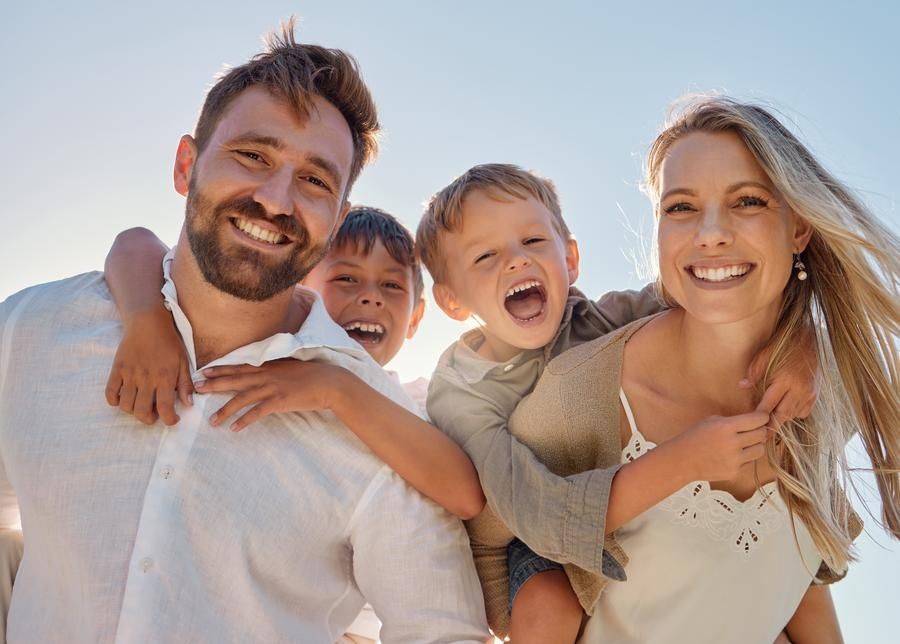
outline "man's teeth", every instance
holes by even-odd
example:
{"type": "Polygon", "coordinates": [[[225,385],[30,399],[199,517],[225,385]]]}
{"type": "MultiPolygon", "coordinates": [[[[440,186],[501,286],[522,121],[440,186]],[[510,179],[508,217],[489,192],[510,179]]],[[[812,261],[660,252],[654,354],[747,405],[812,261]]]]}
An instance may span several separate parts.
{"type": "Polygon", "coordinates": [[[271,231],[266,230],[258,226],[249,220],[241,218],[235,218],[235,225],[242,231],[249,236],[259,241],[275,245],[281,243],[287,239],[284,235],[271,231]]]}
{"type": "Polygon", "coordinates": [[[375,323],[351,322],[343,327],[345,331],[350,331],[357,330],[366,332],[384,334],[384,328],[382,325],[375,323]]]}
{"type": "Polygon", "coordinates": [[[530,280],[525,282],[524,282],[510,288],[505,295],[506,299],[510,297],[516,293],[535,287],[540,287],[541,283],[536,280],[530,280]]]}
{"type": "Polygon", "coordinates": [[[691,270],[694,276],[705,281],[717,282],[726,281],[746,274],[751,268],[750,264],[735,265],[720,267],[706,267],[692,266],[691,270]]]}

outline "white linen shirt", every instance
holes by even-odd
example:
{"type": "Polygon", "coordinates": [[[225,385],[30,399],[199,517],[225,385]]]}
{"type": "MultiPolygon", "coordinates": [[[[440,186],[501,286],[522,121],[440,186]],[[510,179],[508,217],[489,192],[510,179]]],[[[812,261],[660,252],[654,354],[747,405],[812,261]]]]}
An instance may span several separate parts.
{"type": "MultiPolygon", "coordinates": [[[[481,594],[464,530],[457,520],[408,486],[328,412],[272,414],[240,434],[209,426],[208,419],[231,395],[195,394],[193,407],[179,409],[181,421],[172,428],[148,428],[104,402],[104,385],[121,333],[119,318],[102,274],[94,272],[27,289],[8,298],[0,309],[0,528],[15,524],[19,510],[27,547],[15,585],[8,627],[8,642],[294,642],[330,644],[340,637],[367,599],[383,621],[383,642],[483,642],[487,634],[481,594]]],[[[319,299],[310,290],[311,311],[297,334],[282,333],[240,348],[208,365],[258,363],[283,357],[330,362],[349,369],[375,389],[414,409],[410,401],[357,344],[332,322],[319,299]]],[[[195,366],[192,330],[178,303],[169,271],[171,252],[164,263],[166,299],[195,366]]]]}

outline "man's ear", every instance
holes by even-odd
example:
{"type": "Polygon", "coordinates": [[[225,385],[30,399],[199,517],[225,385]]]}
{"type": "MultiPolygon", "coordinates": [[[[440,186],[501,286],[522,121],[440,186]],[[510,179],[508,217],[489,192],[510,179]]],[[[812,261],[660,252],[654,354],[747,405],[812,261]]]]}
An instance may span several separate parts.
{"type": "Polygon", "coordinates": [[[415,307],[414,308],[410,318],[406,334],[406,339],[408,340],[413,338],[416,333],[423,316],[425,307],[425,302],[424,298],[420,297],[415,307]]]}
{"type": "Polygon", "coordinates": [[[435,283],[433,286],[433,295],[437,304],[445,314],[457,321],[464,321],[469,318],[471,311],[461,304],[452,290],[448,285],[441,283],[435,283]]]}
{"type": "Polygon", "coordinates": [[[792,240],[794,247],[794,252],[798,254],[804,251],[808,244],[814,231],[810,223],[805,219],[794,213],[794,231],[792,240]]]}
{"type": "Polygon", "coordinates": [[[570,238],[566,243],[566,264],[570,286],[574,284],[579,275],[580,255],[577,242],[574,238],[570,238]]]}
{"type": "Polygon", "coordinates": [[[340,227],[343,223],[351,207],[351,204],[349,200],[345,200],[341,208],[334,230],[336,232],[340,227]]]}
{"type": "Polygon", "coordinates": [[[174,185],[177,192],[183,196],[187,196],[193,171],[194,165],[197,159],[197,150],[195,140],[189,135],[183,135],[180,140],[177,149],[174,170],[174,185]]]}

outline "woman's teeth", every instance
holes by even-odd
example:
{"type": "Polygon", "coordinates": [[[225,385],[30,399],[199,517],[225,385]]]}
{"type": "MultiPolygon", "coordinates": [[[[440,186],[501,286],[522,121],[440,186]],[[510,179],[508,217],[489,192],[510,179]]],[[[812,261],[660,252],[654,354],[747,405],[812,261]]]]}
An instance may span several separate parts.
{"type": "Polygon", "coordinates": [[[258,241],[275,245],[282,243],[287,240],[286,236],[275,232],[266,230],[258,226],[251,221],[237,216],[234,220],[235,226],[250,237],[258,241]]]}
{"type": "Polygon", "coordinates": [[[736,265],[720,267],[706,267],[692,266],[690,269],[693,275],[701,280],[713,282],[720,282],[730,280],[741,276],[747,273],[751,269],[751,264],[736,265]]]}

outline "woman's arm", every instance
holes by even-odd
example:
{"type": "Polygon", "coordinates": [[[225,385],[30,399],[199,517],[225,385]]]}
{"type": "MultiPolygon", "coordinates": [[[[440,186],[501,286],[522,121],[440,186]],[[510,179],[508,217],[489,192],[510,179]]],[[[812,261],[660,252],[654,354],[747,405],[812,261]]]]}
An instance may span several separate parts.
{"type": "Polygon", "coordinates": [[[474,466],[458,446],[439,430],[372,388],[349,371],[334,365],[289,359],[275,361],[256,367],[246,365],[214,367],[203,370],[208,380],[196,384],[200,393],[235,391],[240,392],[210,418],[216,426],[243,408],[253,406],[229,427],[235,432],[271,413],[329,409],[381,459],[418,491],[463,520],[481,513],[485,500],[474,466]]]}
{"type": "Polygon", "coordinates": [[[176,393],[183,404],[189,406],[193,389],[188,359],[182,341],[166,308],[160,291],[163,283],[161,261],[168,249],[150,230],[135,228],[119,233],[107,257],[104,275],[121,317],[124,336],[118,348],[106,388],[106,397],[109,405],[116,406],[147,424],[152,424],[159,415],[167,426],[178,422],[175,406],[176,393]]]}
{"type": "Polygon", "coordinates": [[[789,621],[785,630],[793,644],[844,644],[837,616],[828,586],[820,585],[811,585],[806,592],[800,604],[792,617],[789,621]]]}

